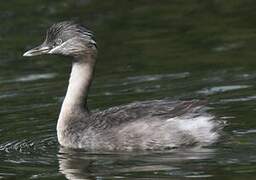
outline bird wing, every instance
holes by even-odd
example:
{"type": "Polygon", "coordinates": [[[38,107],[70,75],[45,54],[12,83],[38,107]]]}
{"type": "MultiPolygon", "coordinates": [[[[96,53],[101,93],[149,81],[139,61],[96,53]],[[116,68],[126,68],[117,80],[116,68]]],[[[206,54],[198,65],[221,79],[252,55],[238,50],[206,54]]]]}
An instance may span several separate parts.
{"type": "Polygon", "coordinates": [[[205,101],[198,100],[184,101],[157,100],[149,101],[136,102],[121,106],[112,107],[103,111],[94,112],[91,116],[91,119],[95,127],[99,128],[103,128],[103,129],[121,125],[121,124],[126,123],[133,122],[142,118],[150,120],[155,119],[166,119],[175,117],[183,115],[187,113],[194,113],[203,107],[205,101]]]}

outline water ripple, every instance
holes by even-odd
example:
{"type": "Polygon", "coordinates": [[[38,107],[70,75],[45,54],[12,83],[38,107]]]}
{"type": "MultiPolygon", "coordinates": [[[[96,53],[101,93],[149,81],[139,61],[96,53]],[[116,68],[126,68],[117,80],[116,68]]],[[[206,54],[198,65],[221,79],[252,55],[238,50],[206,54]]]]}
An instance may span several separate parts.
{"type": "Polygon", "coordinates": [[[49,147],[50,147],[56,144],[56,138],[54,137],[46,137],[42,139],[27,139],[10,141],[0,144],[0,152],[10,153],[14,152],[18,152],[23,154],[27,154],[43,152],[48,151],[49,147]]]}
{"type": "Polygon", "coordinates": [[[241,102],[252,101],[256,100],[256,96],[247,96],[249,97],[236,98],[228,99],[224,99],[220,101],[222,102],[241,102]]]}
{"type": "Polygon", "coordinates": [[[184,73],[168,74],[162,74],[148,75],[136,76],[132,77],[128,77],[126,82],[123,83],[123,85],[125,85],[137,83],[152,81],[155,81],[163,79],[180,79],[188,77],[191,74],[188,72],[182,72],[184,73]]]}
{"type": "Polygon", "coordinates": [[[242,130],[244,131],[240,130],[234,130],[233,133],[239,135],[244,135],[251,134],[255,134],[256,133],[256,129],[250,129],[246,130],[242,130]]]}
{"type": "Polygon", "coordinates": [[[197,91],[197,93],[201,94],[210,95],[224,92],[236,90],[248,88],[253,87],[250,85],[229,85],[225,86],[218,86],[209,88],[205,88],[201,90],[197,91]]]}
{"type": "Polygon", "coordinates": [[[27,82],[34,81],[42,79],[51,79],[55,77],[56,75],[56,73],[48,73],[44,74],[31,74],[23,76],[21,76],[17,78],[6,80],[4,80],[0,81],[0,83],[4,83],[19,82],[27,82]]]}
{"type": "Polygon", "coordinates": [[[41,79],[50,79],[55,77],[57,75],[54,73],[49,73],[45,74],[35,74],[27,75],[22,77],[16,78],[18,79],[14,79],[14,81],[19,82],[24,82],[33,81],[41,79]]]}
{"type": "Polygon", "coordinates": [[[0,99],[9,98],[14,97],[18,95],[17,93],[13,93],[7,92],[8,93],[3,93],[0,95],[0,99]]]}

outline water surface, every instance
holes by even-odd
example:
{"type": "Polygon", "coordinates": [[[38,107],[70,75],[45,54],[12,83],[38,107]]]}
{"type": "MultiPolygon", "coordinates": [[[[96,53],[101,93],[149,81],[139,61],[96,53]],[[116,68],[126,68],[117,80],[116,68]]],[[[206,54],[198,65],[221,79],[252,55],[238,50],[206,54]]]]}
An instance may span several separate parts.
{"type": "Polygon", "coordinates": [[[256,8],[256,2],[248,0],[224,1],[173,0],[169,1],[155,1],[151,0],[123,1],[114,0],[102,1],[98,0],[54,1],[11,0],[1,2],[0,11],[1,26],[0,31],[0,173],[0,179],[113,179],[117,178],[174,179],[186,178],[217,179],[256,179],[256,110],[255,106],[256,96],[255,92],[256,70],[256,26],[255,22],[256,8]],[[101,109],[140,100],[160,99],[168,97],[175,99],[207,99],[210,107],[209,112],[215,115],[218,119],[226,122],[222,141],[210,147],[204,148],[182,149],[165,152],[88,152],[81,150],[72,150],[59,147],[56,136],[56,122],[68,81],[68,75],[70,68],[70,62],[69,58],[43,56],[29,59],[21,57],[24,51],[38,44],[44,39],[45,29],[56,21],[76,19],[86,24],[95,31],[99,49],[99,55],[95,80],[92,86],[89,98],[89,105],[91,109],[101,109]]]}

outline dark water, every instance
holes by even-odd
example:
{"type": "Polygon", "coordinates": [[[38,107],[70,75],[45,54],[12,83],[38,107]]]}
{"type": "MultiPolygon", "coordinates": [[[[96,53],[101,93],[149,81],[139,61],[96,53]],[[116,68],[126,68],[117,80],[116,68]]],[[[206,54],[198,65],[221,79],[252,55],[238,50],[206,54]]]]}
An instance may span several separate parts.
{"type": "Polygon", "coordinates": [[[56,1],[9,0],[0,2],[0,141],[0,179],[113,179],[117,178],[166,179],[195,178],[208,179],[256,179],[256,173],[256,95],[255,91],[256,71],[256,1],[250,0],[228,0],[224,1],[214,0],[205,1],[201,0],[172,0],[168,1],[140,0],[121,1],[117,0],[102,1],[98,0],[56,1]],[[95,80],[92,87],[89,102],[91,109],[102,108],[128,103],[137,100],[159,99],[167,97],[178,99],[188,98],[192,99],[205,98],[209,101],[210,111],[219,119],[227,122],[222,142],[209,148],[200,149],[178,150],[167,152],[90,152],[69,150],[60,148],[56,138],[56,122],[62,100],[67,86],[70,61],[59,57],[38,57],[28,60],[22,57],[24,51],[40,43],[43,39],[45,29],[55,21],[77,19],[83,22],[95,31],[99,47],[99,55],[95,80]]]}

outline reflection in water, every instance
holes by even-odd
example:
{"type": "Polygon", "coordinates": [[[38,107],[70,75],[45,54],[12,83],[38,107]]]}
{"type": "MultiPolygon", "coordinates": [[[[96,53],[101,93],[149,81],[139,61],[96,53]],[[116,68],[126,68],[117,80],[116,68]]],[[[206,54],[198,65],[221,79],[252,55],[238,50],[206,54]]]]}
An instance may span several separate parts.
{"type": "Polygon", "coordinates": [[[72,180],[81,179],[102,178],[102,177],[111,179],[118,178],[132,177],[136,174],[148,174],[144,177],[151,179],[163,177],[169,177],[169,175],[177,176],[198,177],[205,177],[211,176],[206,169],[201,171],[193,170],[193,168],[185,170],[180,168],[182,165],[192,161],[199,161],[209,159],[215,157],[215,150],[213,149],[202,148],[171,150],[173,151],[159,152],[97,152],[92,153],[80,150],[74,150],[61,147],[59,150],[58,160],[59,158],[59,171],[64,174],[67,179],[72,180]]]}
{"type": "Polygon", "coordinates": [[[91,172],[92,173],[90,169],[93,162],[92,160],[84,160],[80,159],[80,157],[73,156],[70,151],[71,150],[63,150],[63,148],[61,148],[59,152],[59,157],[58,155],[59,163],[59,171],[64,174],[66,178],[70,180],[81,179],[86,179],[90,178],[90,175],[87,175],[91,172]]]}

